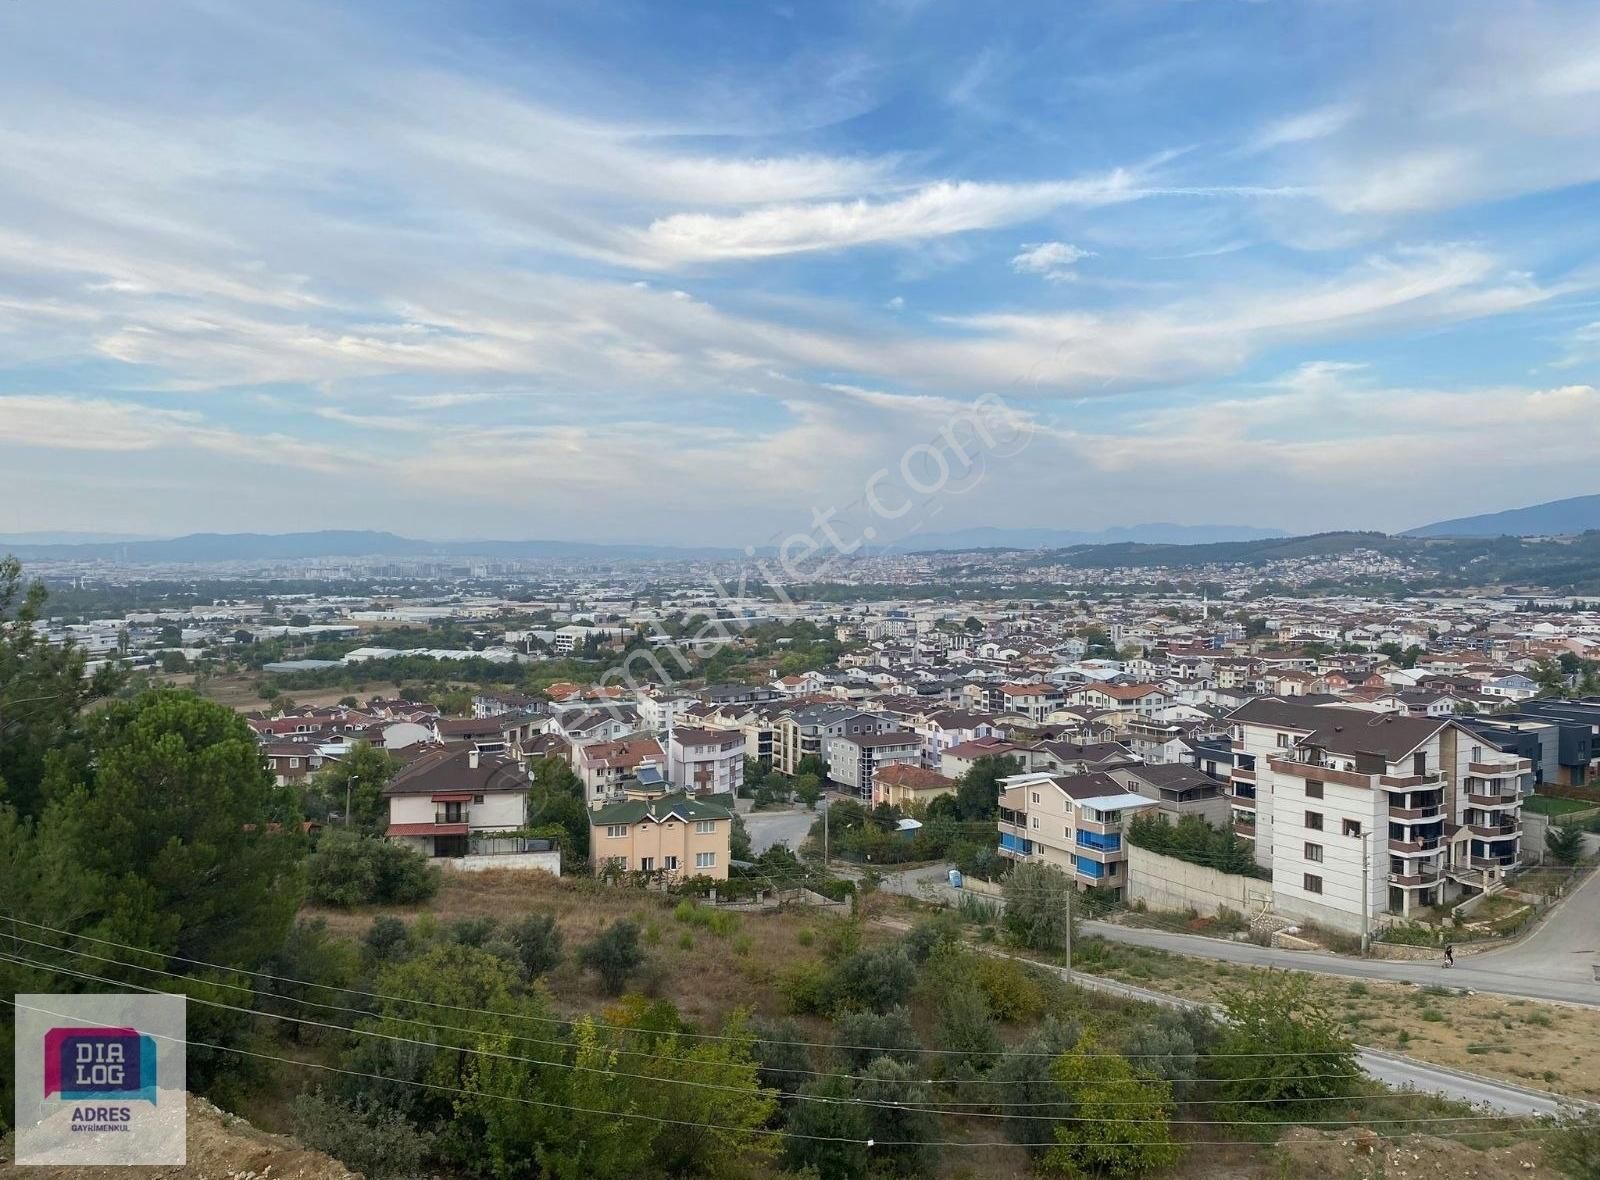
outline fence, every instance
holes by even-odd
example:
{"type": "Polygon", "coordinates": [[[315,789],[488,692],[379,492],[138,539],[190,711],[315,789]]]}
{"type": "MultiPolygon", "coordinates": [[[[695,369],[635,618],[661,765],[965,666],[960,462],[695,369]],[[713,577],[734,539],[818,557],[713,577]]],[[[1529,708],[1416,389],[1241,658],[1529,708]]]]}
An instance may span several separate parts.
{"type": "Polygon", "coordinates": [[[1142,902],[1150,909],[1172,911],[1193,910],[1204,916],[1215,916],[1219,909],[1229,909],[1249,917],[1271,906],[1272,882],[1253,877],[1225,873],[1173,857],[1165,856],[1135,845],[1128,845],[1127,901],[1131,904],[1142,902]]]}

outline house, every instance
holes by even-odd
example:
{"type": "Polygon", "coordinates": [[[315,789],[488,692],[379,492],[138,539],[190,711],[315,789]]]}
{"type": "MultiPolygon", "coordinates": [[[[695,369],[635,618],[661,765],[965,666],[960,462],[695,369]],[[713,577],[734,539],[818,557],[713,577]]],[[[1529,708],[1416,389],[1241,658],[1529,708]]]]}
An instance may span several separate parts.
{"type": "Polygon", "coordinates": [[[1538,685],[1533,679],[1521,673],[1510,673],[1505,675],[1497,676],[1484,682],[1480,690],[1483,695],[1509,700],[1520,701],[1533,698],[1538,692],[1538,685]]]}
{"type": "Polygon", "coordinates": [[[585,801],[592,804],[617,794],[623,779],[636,776],[642,766],[651,766],[664,771],[667,756],[655,738],[641,737],[607,742],[592,743],[577,750],[575,770],[583,784],[585,801]]]}
{"type": "Polygon", "coordinates": [[[877,766],[873,775],[872,800],[873,805],[886,804],[906,809],[913,807],[924,807],[937,796],[954,793],[958,784],[955,780],[937,772],[912,764],[895,762],[877,766]]]}
{"type": "Polygon", "coordinates": [[[838,785],[854,792],[864,801],[871,801],[874,775],[879,767],[894,763],[921,765],[922,736],[908,730],[838,736],[828,739],[827,756],[829,778],[838,785]]]}
{"type": "Polygon", "coordinates": [[[674,786],[696,794],[735,794],[744,783],[745,737],[740,731],[694,728],[679,725],[670,731],[667,749],[667,777],[674,786]]]}
{"type": "Polygon", "coordinates": [[[1107,888],[1121,895],[1125,885],[1127,855],[1123,832],[1127,819],[1144,810],[1157,807],[1157,801],[1129,791],[1105,772],[1065,776],[1035,772],[1002,778],[998,825],[1000,854],[1016,860],[1053,866],[1068,874],[1080,888],[1107,888]]]}
{"type": "Polygon", "coordinates": [[[323,764],[323,757],[319,745],[313,742],[273,741],[262,746],[262,755],[278,786],[304,784],[323,764]]]}
{"type": "Polygon", "coordinates": [[[722,801],[676,793],[648,799],[629,799],[596,808],[589,812],[591,862],[596,876],[615,871],[657,873],[672,877],[702,876],[724,881],[728,875],[733,812],[731,796],[722,801]]]}
{"type": "Polygon", "coordinates": [[[1406,915],[1419,907],[1447,903],[1497,886],[1520,856],[1520,800],[1532,780],[1532,761],[1503,751],[1453,719],[1416,717],[1307,700],[1266,697],[1248,703],[1229,715],[1235,759],[1228,792],[1236,833],[1253,840],[1256,862],[1272,870],[1274,907],[1280,912],[1352,931],[1361,931],[1371,915],[1406,915]]]}
{"type": "Polygon", "coordinates": [[[551,731],[563,737],[571,747],[577,748],[597,742],[613,741],[637,732],[641,727],[637,710],[631,706],[613,705],[595,709],[581,708],[553,714],[551,731]]]}
{"type": "Polygon", "coordinates": [[[506,754],[465,746],[447,746],[427,752],[397,772],[383,791],[388,807],[387,837],[433,858],[452,858],[464,868],[497,867],[539,868],[560,873],[559,848],[552,850],[547,841],[538,844],[518,834],[528,827],[529,776],[519,760],[506,754]]]}
{"type": "Polygon", "coordinates": [[[1156,801],[1159,812],[1173,822],[1192,815],[1218,828],[1226,828],[1231,823],[1231,805],[1225,793],[1225,782],[1181,762],[1154,765],[1148,764],[1117,766],[1105,772],[1125,789],[1156,801]]]}
{"type": "Polygon", "coordinates": [[[776,722],[774,741],[774,766],[785,774],[796,774],[801,760],[807,757],[827,758],[827,743],[831,738],[844,735],[882,732],[897,727],[894,718],[849,706],[835,705],[808,705],[780,714],[776,722]]]}

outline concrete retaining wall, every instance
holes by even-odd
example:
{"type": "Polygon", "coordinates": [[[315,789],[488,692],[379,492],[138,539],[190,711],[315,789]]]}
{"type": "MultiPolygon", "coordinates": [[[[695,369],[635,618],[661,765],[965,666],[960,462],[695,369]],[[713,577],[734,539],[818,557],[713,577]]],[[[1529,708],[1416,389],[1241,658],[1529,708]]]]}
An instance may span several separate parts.
{"type": "Polygon", "coordinates": [[[1271,883],[1257,878],[1228,874],[1131,845],[1128,849],[1128,871],[1126,899],[1132,905],[1142,901],[1150,909],[1169,911],[1194,910],[1203,916],[1214,916],[1220,908],[1228,908],[1251,918],[1271,904],[1271,883]]]}
{"type": "Polygon", "coordinates": [[[458,871],[482,871],[494,869],[531,870],[543,871],[559,877],[561,863],[559,850],[549,852],[513,853],[435,859],[435,863],[442,863],[458,871]]]}

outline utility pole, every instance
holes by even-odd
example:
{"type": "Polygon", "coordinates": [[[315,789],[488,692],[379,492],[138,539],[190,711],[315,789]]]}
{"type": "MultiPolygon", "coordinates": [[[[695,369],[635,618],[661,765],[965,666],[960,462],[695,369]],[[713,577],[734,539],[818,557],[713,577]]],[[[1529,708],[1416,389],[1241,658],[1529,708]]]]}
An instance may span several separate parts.
{"type": "Polygon", "coordinates": [[[352,774],[347,778],[346,793],[346,805],[344,815],[344,825],[347,829],[350,824],[351,801],[352,787],[359,776],[352,774]]]}
{"type": "Polygon", "coordinates": [[[825,875],[828,870],[829,862],[829,810],[827,798],[824,796],[823,803],[824,827],[824,863],[823,868],[825,875]]]}

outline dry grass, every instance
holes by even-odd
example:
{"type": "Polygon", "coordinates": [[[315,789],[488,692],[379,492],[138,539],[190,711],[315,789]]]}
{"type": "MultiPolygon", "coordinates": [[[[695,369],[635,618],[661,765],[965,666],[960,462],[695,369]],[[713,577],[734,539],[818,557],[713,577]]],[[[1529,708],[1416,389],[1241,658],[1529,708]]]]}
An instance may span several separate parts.
{"type": "MultiPolygon", "coordinates": [[[[1303,977],[1329,1010],[1338,1013],[1351,1034],[1360,1044],[1393,1050],[1421,1059],[1576,1097],[1600,1099],[1600,1009],[1467,993],[1439,985],[1424,987],[1400,983],[1338,980],[1307,973],[1303,977]]],[[[1094,940],[1083,947],[1076,966],[1093,973],[1196,1000],[1213,1000],[1226,988],[1244,983],[1253,968],[1183,957],[1163,952],[1094,940]]]]}

